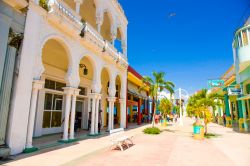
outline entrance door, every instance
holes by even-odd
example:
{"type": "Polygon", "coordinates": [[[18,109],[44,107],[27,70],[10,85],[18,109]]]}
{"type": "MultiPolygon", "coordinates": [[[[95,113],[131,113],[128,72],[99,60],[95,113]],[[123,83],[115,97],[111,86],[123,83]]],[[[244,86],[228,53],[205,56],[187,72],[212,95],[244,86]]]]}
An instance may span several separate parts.
{"type": "Polygon", "coordinates": [[[88,111],[86,107],[86,103],[85,105],[86,100],[82,98],[78,98],[80,99],[77,99],[76,104],[76,117],[78,121],[77,128],[80,129],[87,129],[88,127],[88,111]]]}
{"type": "Polygon", "coordinates": [[[83,105],[84,105],[82,100],[77,100],[76,103],[76,116],[75,117],[77,121],[77,123],[75,127],[77,127],[77,129],[81,129],[82,127],[82,115],[83,105]]]}

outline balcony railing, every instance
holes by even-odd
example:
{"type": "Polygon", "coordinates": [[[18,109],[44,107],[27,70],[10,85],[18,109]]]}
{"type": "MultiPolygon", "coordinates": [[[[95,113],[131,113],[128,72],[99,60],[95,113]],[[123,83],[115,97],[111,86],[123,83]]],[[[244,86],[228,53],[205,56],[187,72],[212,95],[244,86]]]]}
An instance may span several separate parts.
{"type": "Polygon", "coordinates": [[[58,25],[62,28],[66,27],[67,28],[74,33],[74,34],[79,35],[83,38],[83,42],[87,42],[92,44],[93,46],[99,48],[96,50],[101,50],[104,54],[108,54],[111,58],[122,65],[122,66],[127,67],[128,65],[127,61],[127,57],[123,54],[117,51],[117,49],[111,44],[107,41],[103,39],[103,38],[91,25],[87,23],[83,23],[80,16],[65,3],[61,0],[55,0],[53,4],[49,4],[49,8],[48,17],[51,21],[56,21],[55,24],[58,25]],[[62,23],[59,25],[58,22],[62,23]]]}

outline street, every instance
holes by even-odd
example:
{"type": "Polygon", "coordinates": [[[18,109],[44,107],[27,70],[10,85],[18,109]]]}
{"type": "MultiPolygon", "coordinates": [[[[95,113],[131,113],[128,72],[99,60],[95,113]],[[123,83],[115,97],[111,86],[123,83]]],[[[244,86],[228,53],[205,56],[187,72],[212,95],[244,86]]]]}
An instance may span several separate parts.
{"type": "Polygon", "coordinates": [[[108,165],[106,166],[115,165],[123,166],[128,165],[155,165],[194,166],[202,165],[211,166],[209,165],[230,166],[236,165],[243,166],[250,166],[250,160],[248,156],[250,155],[250,146],[249,142],[250,138],[249,134],[236,133],[231,129],[211,123],[209,126],[209,133],[213,133],[217,135],[215,137],[201,141],[192,139],[192,126],[193,120],[189,118],[184,118],[184,126],[180,126],[177,124],[169,124],[167,127],[161,128],[162,132],[158,135],[146,135],[141,132],[144,126],[124,132],[129,135],[134,135],[133,140],[135,145],[123,151],[117,150],[110,150],[110,143],[109,136],[97,138],[92,140],[84,140],[74,145],[60,149],[42,153],[40,152],[36,155],[30,157],[28,156],[22,156],[16,157],[16,160],[3,164],[6,165],[68,165],[108,165]],[[95,139],[96,143],[92,144],[95,139]]]}

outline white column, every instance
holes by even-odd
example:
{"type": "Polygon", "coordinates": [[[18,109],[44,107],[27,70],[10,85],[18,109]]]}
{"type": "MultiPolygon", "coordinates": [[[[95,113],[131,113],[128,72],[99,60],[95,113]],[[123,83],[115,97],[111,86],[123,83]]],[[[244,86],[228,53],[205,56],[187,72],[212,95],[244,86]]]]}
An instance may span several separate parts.
{"type": "Polygon", "coordinates": [[[111,106],[111,129],[114,129],[114,101],[112,101],[111,106]]]}
{"type": "Polygon", "coordinates": [[[99,34],[101,31],[101,27],[103,23],[103,10],[101,8],[97,8],[96,11],[96,20],[97,30],[99,34]]]}
{"type": "Polygon", "coordinates": [[[69,120],[70,109],[71,103],[71,97],[73,93],[73,88],[67,87],[63,88],[64,90],[64,94],[66,95],[65,104],[65,113],[64,122],[63,139],[64,141],[68,140],[68,136],[69,120]]]}
{"type": "Polygon", "coordinates": [[[75,0],[73,1],[77,4],[75,4],[76,6],[75,10],[78,15],[80,12],[80,7],[83,2],[83,0],[75,0]]]}
{"type": "Polygon", "coordinates": [[[73,94],[72,97],[71,113],[70,126],[70,139],[74,139],[74,126],[75,118],[75,114],[76,108],[75,110],[76,102],[77,95],[79,95],[79,91],[80,91],[79,89],[75,89],[73,94]]]}
{"type": "Polygon", "coordinates": [[[116,97],[108,97],[109,105],[109,122],[108,127],[109,125],[109,130],[112,130],[114,127],[114,103],[116,99],[116,97]]]}
{"type": "Polygon", "coordinates": [[[111,122],[112,124],[112,119],[111,118],[112,114],[111,109],[112,102],[109,100],[109,115],[108,119],[109,117],[108,126],[108,130],[110,131],[112,127],[111,122]]]}
{"type": "Polygon", "coordinates": [[[92,97],[92,108],[91,112],[92,110],[91,115],[91,124],[90,135],[94,135],[95,133],[95,109],[96,99],[95,94],[92,94],[91,99],[92,97]]]}
{"type": "Polygon", "coordinates": [[[120,127],[122,128],[126,128],[126,107],[125,102],[126,104],[126,99],[121,99],[119,100],[120,104],[120,127]]]}
{"type": "Polygon", "coordinates": [[[29,117],[29,113],[32,90],[34,66],[34,62],[35,56],[39,54],[40,50],[39,49],[39,40],[37,40],[41,34],[40,32],[41,28],[41,21],[42,17],[38,13],[35,7],[34,3],[30,2],[29,4],[29,8],[26,19],[25,29],[23,43],[20,56],[18,77],[15,82],[12,90],[13,97],[11,101],[10,113],[8,120],[8,126],[6,138],[6,142],[11,150],[11,155],[21,153],[26,145],[27,132],[29,117]]]}
{"type": "Polygon", "coordinates": [[[32,91],[31,102],[29,114],[28,127],[27,131],[26,144],[26,148],[32,148],[33,146],[32,147],[33,132],[35,117],[36,112],[37,104],[38,91],[43,88],[44,82],[39,80],[34,80],[33,83],[32,91]]]}

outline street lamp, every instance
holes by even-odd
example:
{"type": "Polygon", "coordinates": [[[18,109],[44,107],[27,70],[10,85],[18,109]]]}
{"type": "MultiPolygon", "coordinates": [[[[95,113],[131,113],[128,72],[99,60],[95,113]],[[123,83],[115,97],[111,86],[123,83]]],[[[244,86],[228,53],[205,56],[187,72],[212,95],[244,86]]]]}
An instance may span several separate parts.
{"type": "Polygon", "coordinates": [[[78,65],[80,66],[78,67],[83,68],[83,74],[86,75],[88,74],[88,70],[86,66],[87,65],[81,64],[78,65]]]}
{"type": "MultiPolygon", "coordinates": [[[[179,99],[180,111],[179,125],[182,126],[183,126],[182,111],[182,95],[184,99],[185,97],[187,100],[188,96],[189,96],[187,91],[181,88],[179,88],[179,89],[175,91],[175,93],[178,92],[179,99]]],[[[185,104],[185,99],[184,102],[185,104]]]]}

